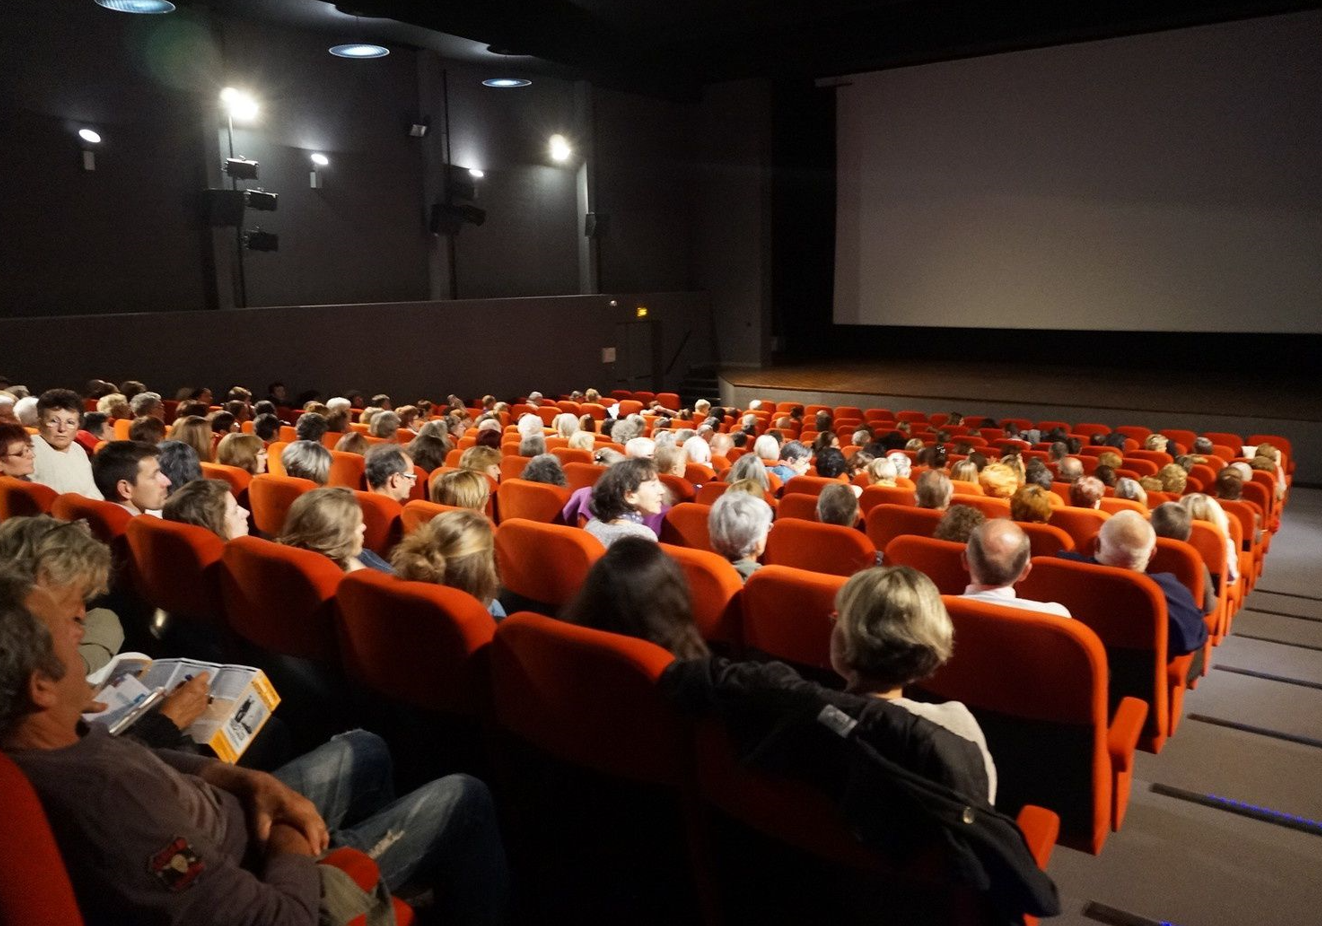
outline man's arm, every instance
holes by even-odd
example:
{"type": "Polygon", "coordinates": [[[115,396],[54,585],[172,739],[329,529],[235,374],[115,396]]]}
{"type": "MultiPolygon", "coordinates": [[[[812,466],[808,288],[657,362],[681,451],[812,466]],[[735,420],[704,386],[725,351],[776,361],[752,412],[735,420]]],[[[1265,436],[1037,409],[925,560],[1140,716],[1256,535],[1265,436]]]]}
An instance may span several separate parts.
{"type": "Polygon", "coordinates": [[[205,781],[238,797],[248,813],[250,835],[260,845],[266,845],[275,824],[282,824],[298,832],[311,848],[310,854],[320,854],[330,846],[328,829],[313,803],[268,773],[246,769],[217,761],[203,767],[197,774],[205,781]]]}

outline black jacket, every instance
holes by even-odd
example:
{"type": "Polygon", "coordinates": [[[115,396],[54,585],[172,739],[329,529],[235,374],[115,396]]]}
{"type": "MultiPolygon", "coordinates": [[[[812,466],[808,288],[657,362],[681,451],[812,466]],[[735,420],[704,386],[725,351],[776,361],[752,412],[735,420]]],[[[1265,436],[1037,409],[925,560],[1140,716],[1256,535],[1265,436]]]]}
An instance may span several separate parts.
{"type": "Polygon", "coordinates": [[[1022,922],[1022,914],[1055,915],[1060,908],[1054,883],[1036,864],[1014,820],[994,810],[985,800],[989,785],[978,745],[883,699],[834,691],[805,680],[784,663],[737,663],[715,658],[674,662],[659,680],[664,691],[682,707],[696,713],[713,714],[725,722],[741,761],[765,771],[806,781],[831,796],[862,843],[898,861],[935,844],[944,847],[955,875],[972,888],[985,892],[1008,923],[1022,922]]]}

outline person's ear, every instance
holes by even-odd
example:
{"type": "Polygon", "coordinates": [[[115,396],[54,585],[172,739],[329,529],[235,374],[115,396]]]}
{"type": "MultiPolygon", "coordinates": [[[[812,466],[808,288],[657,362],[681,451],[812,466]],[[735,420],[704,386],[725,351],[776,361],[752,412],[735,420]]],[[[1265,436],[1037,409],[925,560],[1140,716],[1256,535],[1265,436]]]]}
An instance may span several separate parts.
{"type": "Polygon", "coordinates": [[[134,488],[134,482],[126,479],[121,479],[116,484],[116,492],[118,496],[118,501],[122,502],[131,500],[134,488]]]}
{"type": "Polygon", "coordinates": [[[1028,576],[1032,569],[1031,557],[1027,563],[1026,561],[1024,568],[1019,576],[1013,584],[1017,584],[1025,580],[1028,576]]]}
{"type": "Polygon", "coordinates": [[[51,678],[43,672],[38,670],[31,673],[28,680],[27,691],[29,700],[34,706],[40,709],[47,709],[53,707],[57,701],[57,680],[51,678]]]}
{"type": "Polygon", "coordinates": [[[960,556],[961,565],[965,572],[971,573],[969,566],[967,554],[967,547],[961,551],[960,556]]]}

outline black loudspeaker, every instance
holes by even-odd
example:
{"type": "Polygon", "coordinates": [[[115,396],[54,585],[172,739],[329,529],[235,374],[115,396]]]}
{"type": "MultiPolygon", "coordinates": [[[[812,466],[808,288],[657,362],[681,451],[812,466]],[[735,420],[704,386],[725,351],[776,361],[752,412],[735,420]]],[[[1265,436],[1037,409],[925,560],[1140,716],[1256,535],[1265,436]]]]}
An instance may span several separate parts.
{"type": "Polygon", "coordinates": [[[245,205],[245,194],[243,190],[209,189],[202,192],[202,202],[203,218],[210,227],[236,227],[242,224],[245,205]]]}
{"type": "Polygon", "coordinates": [[[604,213],[585,213],[584,234],[586,238],[602,238],[607,234],[609,226],[609,215],[604,213]]]}
{"type": "Polygon", "coordinates": [[[428,224],[429,231],[433,234],[457,235],[465,223],[480,226],[485,220],[486,215],[485,211],[467,204],[457,205],[442,203],[436,203],[431,206],[428,224]]]}

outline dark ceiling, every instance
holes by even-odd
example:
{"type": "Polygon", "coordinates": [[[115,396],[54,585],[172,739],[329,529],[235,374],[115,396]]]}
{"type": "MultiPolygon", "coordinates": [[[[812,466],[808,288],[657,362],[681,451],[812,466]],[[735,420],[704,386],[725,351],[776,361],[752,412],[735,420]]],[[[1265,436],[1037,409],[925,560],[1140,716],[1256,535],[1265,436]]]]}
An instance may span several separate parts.
{"type": "Polygon", "coordinates": [[[1145,32],[1318,7],[1316,0],[1041,0],[663,0],[347,0],[334,4],[340,11],[390,19],[540,59],[605,85],[684,98],[694,96],[704,83],[755,76],[825,77],[914,63],[1145,32]]]}

